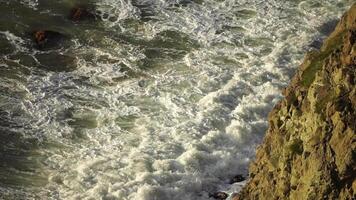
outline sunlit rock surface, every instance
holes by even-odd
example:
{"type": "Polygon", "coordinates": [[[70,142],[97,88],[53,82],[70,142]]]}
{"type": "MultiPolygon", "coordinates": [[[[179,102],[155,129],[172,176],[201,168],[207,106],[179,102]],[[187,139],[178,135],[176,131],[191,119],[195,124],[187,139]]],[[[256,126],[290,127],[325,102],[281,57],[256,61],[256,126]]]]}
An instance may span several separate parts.
{"type": "Polygon", "coordinates": [[[262,145],[258,148],[255,162],[250,167],[250,181],[234,200],[245,199],[354,199],[356,192],[356,166],[355,162],[356,138],[355,132],[356,128],[356,90],[355,86],[356,68],[356,4],[354,4],[348,12],[344,15],[334,31],[324,43],[320,51],[308,54],[291,83],[284,91],[285,98],[277,104],[269,116],[269,128],[262,145]]]}

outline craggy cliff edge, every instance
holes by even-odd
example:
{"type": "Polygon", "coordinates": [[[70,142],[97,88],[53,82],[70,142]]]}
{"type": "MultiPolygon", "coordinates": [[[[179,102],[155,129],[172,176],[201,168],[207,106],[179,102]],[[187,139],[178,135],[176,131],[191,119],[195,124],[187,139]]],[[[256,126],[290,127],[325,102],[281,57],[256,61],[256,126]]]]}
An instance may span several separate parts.
{"type": "Polygon", "coordinates": [[[241,192],[232,199],[237,200],[244,200],[248,199],[259,200],[288,199],[302,200],[337,199],[353,199],[356,195],[356,89],[355,85],[356,79],[356,4],[354,4],[348,12],[344,15],[334,31],[324,43],[320,51],[309,53],[288,88],[283,91],[284,99],[277,104],[269,116],[269,128],[262,145],[257,149],[256,160],[250,167],[250,181],[241,192]]]}

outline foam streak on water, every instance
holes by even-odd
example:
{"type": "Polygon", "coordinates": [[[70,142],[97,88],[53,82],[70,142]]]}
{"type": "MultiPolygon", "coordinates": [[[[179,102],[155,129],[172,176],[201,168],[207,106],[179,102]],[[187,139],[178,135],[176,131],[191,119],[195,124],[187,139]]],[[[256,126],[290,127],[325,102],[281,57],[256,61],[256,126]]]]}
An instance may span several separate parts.
{"type": "Polygon", "coordinates": [[[53,1],[56,7],[40,0],[21,0],[19,5],[31,12],[53,19],[51,28],[71,35],[72,47],[51,51],[57,55],[75,56],[76,70],[54,70],[52,64],[42,67],[40,53],[32,50],[29,39],[23,38],[19,29],[39,25],[25,21],[19,23],[18,28],[0,29],[0,41],[6,41],[11,51],[2,53],[0,68],[4,73],[0,78],[3,90],[0,96],[0,116],[3,121],[7,115],[13,125],[0,125],[1,129],[19,134],[24,140],[36,143],[34,150],[25,155],[27,159],[39,158],[39,168],[29,173],[36,177],[39,173],[45,180],[43,185],[20,183],[18,188],[11,185],[0,185],[1,191],[9,195],[26,193],[27,197],[36,196],[41,199],[119,199],[152,200],[209,199],[209,194],[222,190],[231,193],[239,191],[243,183],[228,185],[229,179],[237,174],[247,174],[247,168],[267,128],[267,114],[281,97],[280,90],[287,85],[306,52],[314,47],[310,45],[328,35],[322,25],[338,18],[352,2],[328,0],[323,1],[307,0],[191,0],[102,0],[90,1],[103,20],[95,25],[73,25],[65,19],[65,9],[79,3],[71,0],[53,1]],[[10,69],[18,69],[14,75],[10,69]]]}

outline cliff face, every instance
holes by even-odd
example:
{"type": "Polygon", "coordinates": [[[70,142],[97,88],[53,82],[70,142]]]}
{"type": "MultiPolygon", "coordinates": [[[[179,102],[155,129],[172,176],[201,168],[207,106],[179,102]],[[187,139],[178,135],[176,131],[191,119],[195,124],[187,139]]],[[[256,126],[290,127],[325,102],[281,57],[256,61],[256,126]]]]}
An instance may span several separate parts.
{"type": "Polygon", "coordinates": [[[342,18],[335,30],[324,43],[320,51],[309,53],[288,88],[283,91],[285,98],[277,104],[269,116],[269,128],[262,145],[257,149],[256,160],[250,167],[250,181],[240,193],[233,200],[259,199],[263,200],[282,199],[293,199],[297,200],[306,199],[310,200],[323,199],[351,199],[356,196],[356,89],[355,85],[356,79],[356,3],[342,18]]]}

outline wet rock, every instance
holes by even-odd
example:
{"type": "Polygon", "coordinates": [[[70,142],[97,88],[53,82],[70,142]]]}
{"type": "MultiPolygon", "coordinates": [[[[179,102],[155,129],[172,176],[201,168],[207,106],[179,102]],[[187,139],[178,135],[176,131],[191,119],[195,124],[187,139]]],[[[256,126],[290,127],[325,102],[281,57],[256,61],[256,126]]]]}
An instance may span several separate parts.
{"type": "Polygon", "coordinates": [[[55,52],[50,52],[52,53],[46,53],[36,54],[35,56],[39,63],[40,67],[45,69],[47,70],[59,72],[64,71],[71,71],[75,70],[77,66],[76,63],[76,58],[71,56],[59,54],[55,52]]]}
{"type": "Polygon", "coordinates": [[[211,197],[218,200],[224,200],[228,198],[228,194],[227,194],[224,192],[217,192],[215,193],[210,195],[210,197],[211,197]]]}
{"type": "Polygon", "coordinates": [[[144,80],[140,80],[138,83],[139,86],[141,87],[145,87],[146,85],[146,81],[144,80]]]}
{"type": "Polygon", "coordinates": [[[91,20],[96,20],[97,18],[96,14],[94,14],[94,12],[89,10],[88,8],[82,7],[76,7],[72,9],[70,13],[69,19],[76,22],[80,21],[91,20]]]}
{"type": "Polygon", "coordinates": [[[320,32],[325,35],[330,35],[334,30],[338,23],[338,20],[337,19],[333,19],[331,20],[330,20],[323,24],[319,27],[318,28],[319,32],[320,32]]]}
{"type": "Polygon", "coordinates": [[[36,47],[40,50],[47,50],[61,47],[61,45],[68,37],[61,33],[55,31],[47,30],[38,30],[33,32],[33,39],[37,46],[36,47]]]}
{"type": "Polygon", "coordinates": [[[244,175],[239,174],[237,175],[230,180],[230,184],[241,182],[247,179],[243,176],[244,175]]]}

